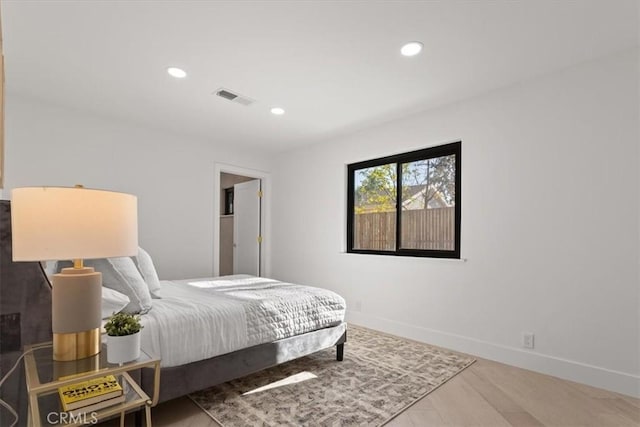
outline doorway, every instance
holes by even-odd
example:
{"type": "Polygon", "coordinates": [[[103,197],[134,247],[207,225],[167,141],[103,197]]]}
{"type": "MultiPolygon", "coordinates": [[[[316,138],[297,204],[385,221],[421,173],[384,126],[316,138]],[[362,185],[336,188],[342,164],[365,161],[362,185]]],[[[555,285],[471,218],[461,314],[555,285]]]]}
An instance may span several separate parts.
{"type": "Polygon", "coordinates": [[[259,257],[260,247],[260,198],[261,184],[260,179],[222,172],[220,178],[221,209],[220,222],[220,249],[219,253],[220,263],[220,275],[243,274],[260,275],[259,257]]]}
{"type": "Polygon", "coordinates": [[[249,274],[257,276],[265,276],[269,274],[269,253],[268,228],[269,197],[268,190],[270,178],[269,173],[228,165],[216,164],[214,210],[214,243],[213,276],[220,276],[234,274],[249,274]]]}

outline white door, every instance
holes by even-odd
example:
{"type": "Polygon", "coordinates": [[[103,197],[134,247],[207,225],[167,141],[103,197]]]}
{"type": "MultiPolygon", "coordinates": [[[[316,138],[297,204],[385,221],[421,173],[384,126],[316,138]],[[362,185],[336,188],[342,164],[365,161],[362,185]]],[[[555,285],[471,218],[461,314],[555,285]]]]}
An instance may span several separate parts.
{"type": "Polygon", "coordinates": [[[233,209],[234,219],[233,233],[234,237],[234,241],[233,264],[234,274],[248,274],[256,276],[260,276],[260,254],[261,228],[260,230],[261,202],[260,192],[261,188],[261,180],[258,179],[234,185],[234,205],[233,209]]]}

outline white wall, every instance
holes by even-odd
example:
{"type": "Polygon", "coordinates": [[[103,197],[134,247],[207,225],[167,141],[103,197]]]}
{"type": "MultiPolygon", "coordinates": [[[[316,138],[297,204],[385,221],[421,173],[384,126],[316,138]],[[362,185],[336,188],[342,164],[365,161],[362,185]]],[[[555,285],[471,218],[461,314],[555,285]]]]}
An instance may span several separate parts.
{"type": "Polygon", "coordinates": [[[415,115],[353,135],[287,153],[274,164],[273,265],[274,277],[330,288],[342,294],[349,304],[348,319],[357,323],[528,368],[639,396],[639,206],[638,51],[628,51],[453,105],[415,115]],[[462,255],[466,261],[345,254],[345,164],[458,140],[462,140],[462,255]],[[535,351],[521,350],[521,333],[528,330],[536,334],[535,351]],[[360,313],[352,308],[361,302],[360,313]]]}
{"type": "Polygon", "coordinates": [[[161,279],[211,276],[213,269],[213,224],[219,220],[213,217],[214,193],[214,163],[221,162],[264,170],[270,169],[270,156],[255,150],[234,149],[220,141],[204,141],[94,116],[83,112],[49,105],[9,94],[6,100],[6,176],[4,196],[8,198],[11,188],[23,186],[71,186],[75,184],[133,193],[138,196],[139,222],[139,243],[153,256],[161,279]]]}

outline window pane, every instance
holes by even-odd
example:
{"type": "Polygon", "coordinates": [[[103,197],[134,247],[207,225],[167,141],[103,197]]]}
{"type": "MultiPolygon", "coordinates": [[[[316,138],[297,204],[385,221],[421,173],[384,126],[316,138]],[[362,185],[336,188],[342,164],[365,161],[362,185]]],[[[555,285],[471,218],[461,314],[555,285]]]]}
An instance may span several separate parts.
{"type": "Polygon", "coordinates": [[[392,163],[379,166],[354,170],[354,224],[353,249],[382,250],[395,250],[396,230],[396,164],[392,163]]]}
{"type": "Polygon", "coordinates": [[[402,200],[401,223],[401,249],[455,250],[455,155],[439,157],[402,164],[402,200]]]}

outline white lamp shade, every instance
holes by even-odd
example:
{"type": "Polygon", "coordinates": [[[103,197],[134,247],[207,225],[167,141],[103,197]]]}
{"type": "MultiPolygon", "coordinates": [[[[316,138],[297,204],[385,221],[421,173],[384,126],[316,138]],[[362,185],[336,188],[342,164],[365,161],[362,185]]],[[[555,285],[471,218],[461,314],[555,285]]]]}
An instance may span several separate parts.
{"type": "Polygon", "coordinates": [[[136,255],[138,246],[137,215],[137,197],[129,194],[82,188],[40,187],[27,187],[12,190],[11,212],[12,228],[12,249],[14,261],[30,261],[88,259],[136,255]]]}

